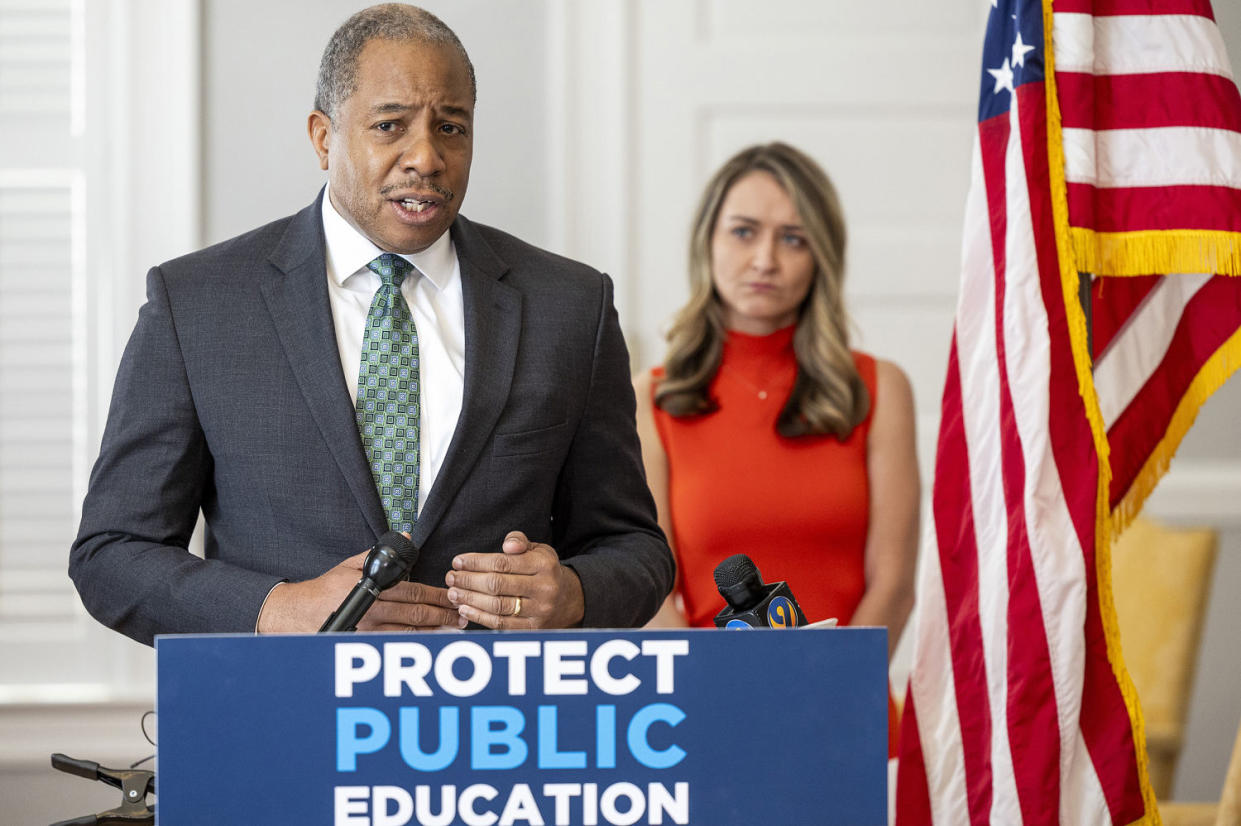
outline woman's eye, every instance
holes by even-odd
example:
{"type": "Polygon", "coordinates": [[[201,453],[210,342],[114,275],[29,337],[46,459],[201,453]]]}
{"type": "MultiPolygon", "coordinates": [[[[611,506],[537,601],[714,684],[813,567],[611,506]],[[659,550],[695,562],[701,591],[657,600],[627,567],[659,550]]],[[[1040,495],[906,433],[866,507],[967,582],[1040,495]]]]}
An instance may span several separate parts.
{"type": "Polygon", "coordinates": [[[736,237],[742,239],[747,239],[753,236],[753,229],[747,226],[736,226],[729,231],[736,237]]]}
{"type": "Polygon", "coordinates": [[[806,239],[802,236],[792,233],[788,233],[783,236],[784,243],[791,247],[800,248],[805,247],[807,243],[806,239]]]}

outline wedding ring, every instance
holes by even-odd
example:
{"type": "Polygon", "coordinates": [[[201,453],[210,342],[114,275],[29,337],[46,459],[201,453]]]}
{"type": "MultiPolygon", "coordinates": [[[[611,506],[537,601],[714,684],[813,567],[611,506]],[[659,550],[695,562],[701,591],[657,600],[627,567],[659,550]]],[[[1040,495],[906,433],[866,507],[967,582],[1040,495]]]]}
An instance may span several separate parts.
{"type": "Polygon", "coordinates": [[[511,616],[519,616],[521,609],[522,601],[520,595],[515,598],[515,606],[511,616]]]}

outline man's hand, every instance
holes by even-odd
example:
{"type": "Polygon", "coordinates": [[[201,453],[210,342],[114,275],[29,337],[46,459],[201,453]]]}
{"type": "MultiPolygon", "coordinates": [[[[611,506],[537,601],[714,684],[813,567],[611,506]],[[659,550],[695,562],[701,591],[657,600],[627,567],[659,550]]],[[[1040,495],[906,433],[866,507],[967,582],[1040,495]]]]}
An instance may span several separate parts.
{"type": "Polygon", "coordinates": [[[462,617],[490,628],[516,630],[565,628],[577,625],[584,617],[584,599],[580,581],[573,570],[561,564],[555,550],[544,543],[532,543],[521,531],[513,531],[506,536],[502,544],[502,553],[467,553],[453,559],[453,570],[446,574],[448,600],[456,605],[462,617]]]}
{"type": "MultiPolygon", "coordinates": [[[[363,565],[369,551],[365,551],[344,561],[315,579],[293,583],[281,583],[271,591],[259,615],[257,629],[259,633],[316,632],[332,612],[336,610],[361,577],[363,565]]],[[[461,629],[467,624],[449,600],[446,589],[403,580],[382,593],[357,625],[358,631],[385,631],[438,630],[442,628],[461,629]]]]}

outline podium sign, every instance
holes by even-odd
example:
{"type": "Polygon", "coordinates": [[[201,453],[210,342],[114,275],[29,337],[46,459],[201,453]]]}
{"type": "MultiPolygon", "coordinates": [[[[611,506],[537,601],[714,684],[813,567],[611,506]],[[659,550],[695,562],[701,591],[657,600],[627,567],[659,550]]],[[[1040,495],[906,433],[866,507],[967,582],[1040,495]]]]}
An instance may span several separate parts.
{"type": "Polygon", "coordinates": [[[295,636],[168,636],[157,638],[158,693],[157,824],[172,826],[234,824],[356,826],[601,826],[605,824],[688,824],[718,826],[786,823],[853,826],[886,824],[887,679],[886,632],[879,628],[781,631],[566,631],[535,633],[336,634],[295,636]]]}

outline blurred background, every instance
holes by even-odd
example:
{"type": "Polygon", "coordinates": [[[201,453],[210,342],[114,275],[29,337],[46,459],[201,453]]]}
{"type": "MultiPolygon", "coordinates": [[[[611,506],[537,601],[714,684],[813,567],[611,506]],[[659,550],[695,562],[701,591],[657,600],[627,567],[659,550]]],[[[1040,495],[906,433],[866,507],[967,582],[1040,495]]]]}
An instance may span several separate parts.
{"type": "MultiPolygon", "coordinates": [[[[337,24],[367,3],[332,0],[0,0],[0,401],[0,793],[9,823],[48,822],[116,805],[116,792],[48,769],[51,750],[121,766],[150,754],[138,721],[153,704],[153,652],[96,625],[79,605],[64,570],[86,481],[99,441],[116,364],[140,306],[148,266],[292,213],[312,200],[324,181],[305,133],[320,52],[337,24]]],[[[423,4],[457,31],[475,63],[479,82],[474,167],[463,213],[611,273],[635,371],[660,360],[667,321],[686,296],[685,254],[691,209],[710,171],[744,144],[779,139],[798,145],[820,160],[840,189],[850,228],[848,290],[858,347],[903,365],[915,384],[923,485],[928,495],[954,305],[987,0],[858,2],[839,0],[428,0],[423,4]]],[[[1146,511],[1174,524],[1213,526],[1220,534],[1220,549],[1174,798],[1211,799],[1217,796],[1241,710],[1241,650],[1236,644],[1241,586],[1241,380],[1234,379],[1209,402],[1146,511]]],[[[1241,5],[1219,0],[1215,14],[1234,61],[1241,52],[1241,5]]],[[[908,657],[903,645],[893,669],[901,687],[908,657]]]]}

